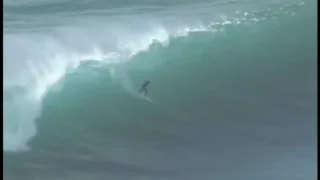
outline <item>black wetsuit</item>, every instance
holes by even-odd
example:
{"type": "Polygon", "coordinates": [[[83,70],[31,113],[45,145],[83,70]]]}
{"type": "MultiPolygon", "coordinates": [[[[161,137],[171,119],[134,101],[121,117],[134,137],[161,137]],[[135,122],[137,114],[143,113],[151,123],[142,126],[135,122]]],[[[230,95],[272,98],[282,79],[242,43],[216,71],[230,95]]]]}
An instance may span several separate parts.
{"type": "Polygon", "coordinates": [[[151,81],[147,80],[141,85],[140,91],[139,89],[139,93],[144,92],[144,95],[147,96],[148,91],[147,86],[148,86],[150,82],[151,81]]]}

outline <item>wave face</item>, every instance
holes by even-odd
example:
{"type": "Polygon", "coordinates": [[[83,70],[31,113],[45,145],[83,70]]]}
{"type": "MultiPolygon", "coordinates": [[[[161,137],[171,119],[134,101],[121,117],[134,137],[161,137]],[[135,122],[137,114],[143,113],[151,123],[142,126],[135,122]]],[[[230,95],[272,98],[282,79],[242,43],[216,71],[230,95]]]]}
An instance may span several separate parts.
{"type": "Polygon", "coordinates": [[[5,180],[72,179],[156,179],[185,179],[316,179],[316,146],[317,50],[316,1],[200,1],[112,1],[26,0],[20,1],[4,0],[4,7],[4,149],[4,176],[5,180]],[[136,93],[145,79],[150,79],[148,100],[136,93]]]}

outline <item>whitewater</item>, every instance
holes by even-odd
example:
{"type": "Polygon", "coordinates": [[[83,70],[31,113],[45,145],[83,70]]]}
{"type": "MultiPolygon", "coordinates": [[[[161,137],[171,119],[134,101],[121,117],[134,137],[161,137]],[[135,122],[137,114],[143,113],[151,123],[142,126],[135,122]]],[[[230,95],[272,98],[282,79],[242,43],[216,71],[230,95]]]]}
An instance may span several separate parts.
{"type": "Polygon", "coordinates": [[[3,103],[4,119],[3,124],[4,180],[71,179],[113,180],[138,179],[185,179],[267,179],[316,179],[317,118],[317,0],[302,0],[264,1],[260,0],[224,1],[198,1],[178,0],[168,1],[148,0],[130,1],[94,0],[72,1],[4,0],[4,51],[3,103]],[[151,81],[147,100],[137,93],[141,84],[146,78],[151,81]]]}

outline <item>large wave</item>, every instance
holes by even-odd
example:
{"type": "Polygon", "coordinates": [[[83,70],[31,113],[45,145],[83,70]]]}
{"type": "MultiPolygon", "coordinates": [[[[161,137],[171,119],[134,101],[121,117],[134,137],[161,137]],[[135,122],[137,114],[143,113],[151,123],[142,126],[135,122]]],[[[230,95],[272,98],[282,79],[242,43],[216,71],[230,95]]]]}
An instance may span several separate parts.
{"type": "MultiPolygon", "coordinates": [[[[78,68],[83,61],[96,61],[102,66],[111,68],[111,76],[118,76],[114,78],[122,82],[127,78],[125,73],[121,72],[118,67],[130,62],[135,56],[141,52],[148,51],[150,47],[157,44],[161,46],[168,46],[173,39],[181,37],[188,38],[189,34],[195,32],[206,32],[211,33],[218,32],[222,32],[226,26],[232,26],[240,24],[252,24],[269,19],[273,19],[275,14],[283,13],[288,16],[288,12],[285,8],[277,11],[261,11],[257,13],[239,12],[229,16],[220,16],[219,20],[211,21],[193,21],[193,23],[177,24],[171,24],[154,21],[136,20],[132,21],[128,20],[116,23],[112,22],[98,23],[58,27],[49,31],[40,32],[36,31],[32,32],[27,31],[20,34],[14,33],[8,33],[4,34],[4,131],[4,151],[20,151],[28,149],[27,143],[37,134],[36,120],[41,114],[42,102],[47,92],[62,80],[67,74],[72,72],[78,68]]],[[[124,82],[126,88],[131,88],[129,84],[124,82]]]]}

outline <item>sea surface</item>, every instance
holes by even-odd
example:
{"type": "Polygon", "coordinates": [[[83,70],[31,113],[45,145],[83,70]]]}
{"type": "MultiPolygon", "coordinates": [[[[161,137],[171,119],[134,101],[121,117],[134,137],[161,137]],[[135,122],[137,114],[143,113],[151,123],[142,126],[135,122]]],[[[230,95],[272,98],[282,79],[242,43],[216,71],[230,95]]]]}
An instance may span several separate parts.
{"type": "Polygon", "coordinates": [[[3,107],[4,112],[3,147],[4,158],[3,169],[5,180],[316,180],[317,173],[317,0],[75,0],[4,0],[4,61],[3,107]],[[137,92],[144,80],[150,80],[147,98],[137,92]]]}

